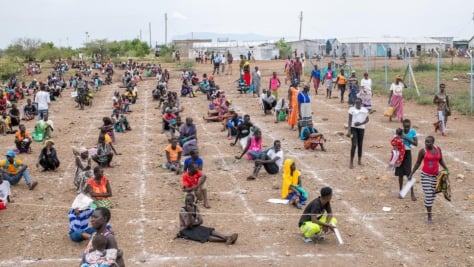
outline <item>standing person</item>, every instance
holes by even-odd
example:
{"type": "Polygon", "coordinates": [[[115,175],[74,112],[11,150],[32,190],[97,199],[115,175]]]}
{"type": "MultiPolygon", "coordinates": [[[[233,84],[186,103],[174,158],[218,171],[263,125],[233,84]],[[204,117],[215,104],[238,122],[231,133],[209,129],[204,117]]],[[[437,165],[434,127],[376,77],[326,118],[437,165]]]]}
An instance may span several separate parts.
{"type": "Polygon", "coordinates": [[[249,61],[245,60],[244,61],[242,68],[243,72],[243,77],[246,83],[247,87],[250,87],[251,83],[250,65],[249,61]]]}
{"type": "Polygon", "coordinates": [[[354,161],[355,151],[357,147],[358,153],[358,165],[362,165],[361,161],[363,141],[365,129],[365,124],[369,122],[368,111],[367,109],[361,106],[362,102],[360,98],[357,98],[354,106],[350,107],[348,112],[349,114],[348,125],[349,129],[347,135],[351,137],[350,167],[352,169],[354,168],[353,159],[354,161]]]}
{"type": "Polygon", "coordinates": [[[291,77],[290,70],[292,67],[292,60],[291,62],[290,57],[289,55],[285,62],[284,70],[285,78],[285,84],[286,86],[288,79],[291,83],[291,77]]]}
{"type": "Polygon", "coordinates": [[[218,75],[219,73],[219,69],[221,61],[221,58],[217,52],[213,60],[214,67],[213,71],[213,75],[217,74],[216,73],[216,71],[218,75]]]}
{"type": "Polygon", "coordinates": [[[393,113],[391,117],[389,117],[389,120],[392,121],[392,118],[395,117],[401,121],[403,121],[404,111],[404,102],[403,95],[402,93],[403,89],[407,87],[404,83],[400,75],[396,75],[395,78],[395,82],[391,84],[390,88],[390,92],[388,104],[392,107],[393,107],[393,113]]]}
{"type": "Polygon", "coordinates": [[[318,240],[323,240],[323,237],[319,236],[321,232],[325,233],[329,230],[334,231],[334,229],[337,224],[337,220],[333,216],[331,207],[330,202],[332,198],[332,189],[329,187],[323,187],[320,192],[320,197],[317,198],[311,201],[305,209],[302,216],[301,216],[298,224],[301,232],[303,235],[303,240],[305,243],[309,243],[313,242],[313,239],[318,240]],[[323,215],[325,210],[328,215],[323,215]]]}
{"type": "Polygon", "coordinates": [[[252,73],[252,84],[254,88],[253,91],[253,96],[260,96],[261,77],[261,74],[258,67],[256,66],[254,71],[252,73]]]}
{"type": "Polygon", "coordinates": [[[318,68],[318,65],[314,65],[314,69],[311,71],[311,75],[309,80],[308,83],[312,81],[313,83],[314,88],[315,92],[315,95],[319,95],[318,94],[319,85],[321,81],[321,72],[318,68]]]}
{"type": "Polygon", "coordinates": [[[449,172],[448,168],[444,161],[441,150],[439,147],[434,146],[435,140],[434,136],[427,136],[425,139],[425,147],[419,151],[417,160],[415,164],[411,173],[411,177],[415,173],[420,166],[423,160],[423,167],[421,171],[421,182],[423,190],[425,197],[424,204],[427,210],[427,223],[432,225],[432,207],[436,196],[435,189],[438,174],[440,173],[439,166],[440,165],[448,172],[449,172]]]}
{"type": "Polygon", "coordinates": [[[359,92],[359,87],[358,80],[356,76],[356,72],[353,70],[349,79],[348,80],[349,92],[348,101],[349,105],[354,105],[356,99],[359,92]]]}
{"type": "Polygon", "coordinates": [[[298,121],[299,112],[298,101],[298,94],[299,92],[298,87],[298,83],[296,79],[294,79],[288,91],[288,99],[290,110],[290,114],[288,118],[288,126],[289,124],[291,130],[294,130],[294,126],[297,125],[298,121]]]}
{"type": "Polygon", "coordinates": [[[231,53],[229,52],[228,51],[227,58],[227,72],[226,74],[232,75],[232,69],[233,57],[231,53]]]}
{"type": "Polygon", "coordinates": [[[117,257],[116,262],[118,267],[125,267],[123,256],[123,251],[118,248],[117,242],[114,235],[109,228],[108,224],[111,218],[111,214],[109,208],[100,207],[95,209],[93,213],[90,218],[90,223],[91,227],[95,229],[95,231],[90,238],[89,242],[84,251],[82,259],[82,264],[87,263],[85,259],[89,253],[93,252],[94,249],[92,244],[96,235],[104,236],[107,240],[105,248],[108,249],[117,249],[117,257]]]}
{"type": "Polygon", "coordinates": [[[323,74],[323,81],[322,79],[323,85],[326,83],[326,98],[331,98],[333,82],[333,80],[336,76],[336,75],[335,71],[331,68],[331,63],[328,63],[328,67],[324,69],[323,74]]]}
{"type": "Polygon", "coordinates": [[[276,97],[274,98],[277,99],[278,99],[278,91],[281,85],[281,83],[278,77],[276,72],[273,72],[271,79],[270,77],[269,86],[269,90],[271,90],[271,94],[276,97]]]}
{"type": "Polygon", "coordinates": [[[449,100],[449,96],[446,94],[445,89],[446,85],[443,83],[441,84],[440,85],[440,89],[439,93],[435,94],[433,101],[433,103],[437,105],[437,116],[438,120],[435,124],[434,122],[435,130],[435,134],[439,129],[444,137],[447,135],[446,130],[446,126],[448,118],[451,114],[451,112],[449,100]]]}
{"type": "Polygon", "coordinates": [[[225,74],[225,65],[227,61],[227,60],[224,54],[222,54],[221,59],[221,64],[220,62],[221,69],[221,73],[224,74],[225,74]]]}
{"type": "Polygon", "coordinates": [[[202,226],[203,220],[198,208],[195,204],[195,197],[192,193],[188,193],[185,198],[185,206],[181,208],[179,214],[180,230],[176,237],[202,242],[200,243],[211,242],[224,242],[228,245],[233,245],[237,241],[238,237],[237,233],[230,235],[226,235],[222,233],[218,232],[213,228],[202,226]]]}
{"type": "Polygon", "coordinates": [[[77,94],[78,103],[81,110],[83,110],[86,101],[87,89],[86,83],[83,79],[81,74],[80,73],[76,82],[77,94]]]}
{"type": "Polygon", "coordinates": [[[5,154],[7,159],[0,161],[0,170],[3,174],[4,179],[8,181],[12,186],[18,183],[22,177],[24,178],[29,190],[33,190],[38,184],[38,182],[32,182],[27,169],[28,166],[24,164],[20,159],[15,159],[15,152],[9,151],[5,154]]]}
{"type": "Polygon", "coordinates": [[[303,87],[303,91],[299,92],[297,97],[298,105],[298,136],[302,135],[301,134],[301,130],[302,128],[307,126],[309,122],[313,122],[312,121],[311,98],[309,93],[310,87],[308,84],[303,87]]]}
{"type": "Polygon", "coordinates": [[[46,86],[43,84],[41,84],[40,88],[40,92],[36,93],[35,100],[34,102],[37,103],[39,119],[43,119],[43,115],[48,113],[48,109],[50,101],[50,96],[48,92],[46,90],[46,86]]]}
{"type": "Polygon", "coordinates": [[[372,85],[372,81],[367,72],[365,72],[363,76],[364,76],[360,83],[360,88],[358,96],[362,101],[362,106],[369,110],[369,113],[371,113],[375,111],[376,110],[372,110],[372,106],[371,102],[372,96],[372,88],[371,90],[372,85]]]}
{"type": "Polygon", "coordinates": [[[296,61],[295,61],[293,66],[294,66],[295,78],[299,81],[301,81],[301,77],[303,73],[302,74],[303,69],[302,62],[301,62],[299,57],[296,57],[296,61]]]}
{"type": "Polygon", "coordinates": [[[280,140],[275,140],[273,147],[269,149],[266,153],[260,153],[258,157],[255,160],[255,164],[254,169],[252,175],[248,176],[246,180],[254,180],[256,179],[261,168],[263,166],[267,172],[272,175],[278,173],[282,169],[283,161],[283,152],[281,149],[281,144],[280,140]]]}
{"type": "MultiPolygon", "coordinates": [[[[409,179],[411,179],[410,175],[412,166],[412,157],[411,152],[412,146],[417,146],[418,142],[417,133],[415,129],[411,128],[411,121],[405,118],[402,123],[403,132],[401,137],[403,141],[405,148],[405,153],[402,161],[400,166],[395,168],[395,174],[399,179],[399,189],[401,190],[403,186],[403,178],[405,175],[409,179]]],[[[412,201],[416,201],[417,199],[415,196],[413,186],[411,189],[411,197],[412,201]]]]}
{"type": "Polygon", "coordinates": [[[347,85],[347,79],[344,73],[344,69],[341,69],[339,74],[336,79],[336,83],[334,84],[334,88],[336,88],[336,84],[341,93],[341,98],[340,102],[343,103],[344,101],[344,95],[347,85]]]}

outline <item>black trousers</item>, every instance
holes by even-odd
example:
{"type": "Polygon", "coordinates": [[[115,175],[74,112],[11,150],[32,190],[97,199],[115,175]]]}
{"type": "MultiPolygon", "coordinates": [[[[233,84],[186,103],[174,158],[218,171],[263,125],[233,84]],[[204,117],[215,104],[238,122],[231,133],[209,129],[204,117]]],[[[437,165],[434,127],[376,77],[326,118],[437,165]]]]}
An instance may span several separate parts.
{"type": "Polygon", "coordinates": [[[352,140],[351,149],[351,158],[354,158],[356,147],[358,151],[358,157],[361,158],[362,156],[362,151],[363,141],[365,129],[355,128],[356,127],[351,127],[352,140]]]}

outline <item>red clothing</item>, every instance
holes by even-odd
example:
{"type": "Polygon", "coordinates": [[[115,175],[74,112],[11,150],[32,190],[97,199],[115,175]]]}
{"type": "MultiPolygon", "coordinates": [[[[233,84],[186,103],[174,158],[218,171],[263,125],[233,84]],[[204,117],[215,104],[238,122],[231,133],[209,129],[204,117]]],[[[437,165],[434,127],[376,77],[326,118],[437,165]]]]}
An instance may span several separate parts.
{"type": "Polygon", "coordinates": [[[405,154],[405,146],[402,140],[399,136],[396,136],[392,139],[391,143],[392,147],[397,147],[397,149],[399,153],[399,155],[395,163],[395,164],[399,166],[402,162],[405,154]]]}
{"type": "Polygon", "coordinates": [[[202,176],[202,171],[200,170],[198,170],[195,174],[191,176],[189,173],[189,172],[184,173],[182,177],[183,188],[184,187],[192,187],[198,185],[200,177],[202,176]]]}
{"type": "Polygon", "coordinates": [[[302,72],[302,62],[300,61],[295,61],[294,64],[294,71],[300,73],[302,72]]]}
{"type": "Polygon", "coordinates": [[[436,154],[431,154],[429,150],[425,148],[425,155],[423,161],[423,166],[422,171],[426,174],[434,176],[438,175],[439,171],[439,161],[441,158],[441,154],[439,149],[435,146],[433,146],[436,152],[436,154]]]}
{"type": "Polygon", "coordinates": [[[176,118],[176,115],[172,113],[171,114],[167,113],[165,113],[163,117],[164,119],[164,120],[168,121],[172,121],[171,120],[176,118]]]}

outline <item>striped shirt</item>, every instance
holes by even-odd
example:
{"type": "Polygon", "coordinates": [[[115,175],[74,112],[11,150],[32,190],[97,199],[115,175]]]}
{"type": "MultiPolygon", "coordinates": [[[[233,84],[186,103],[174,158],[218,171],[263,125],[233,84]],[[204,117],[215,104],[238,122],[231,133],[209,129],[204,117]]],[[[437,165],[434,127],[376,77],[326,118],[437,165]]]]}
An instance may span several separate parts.
{"type": "Polygon", "coordinates": [[[80,211],[79,216],[76,216],[75,210],[71,209],[68,214],[70,232],[79,231],[83,231],[87,229],[88,228],[88,224],[89,218],[92,214],[94,210],[92,209],[87,209],[80,211]]]}

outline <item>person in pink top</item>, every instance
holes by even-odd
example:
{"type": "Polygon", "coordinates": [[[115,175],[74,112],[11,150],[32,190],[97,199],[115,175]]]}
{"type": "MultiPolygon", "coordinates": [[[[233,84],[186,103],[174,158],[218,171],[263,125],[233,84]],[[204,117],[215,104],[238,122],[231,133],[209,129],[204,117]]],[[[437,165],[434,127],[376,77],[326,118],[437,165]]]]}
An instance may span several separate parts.
{"type": "Polygon", "coordinates": [[[419,151],[417,160],[415,164],[411,173],[411,178],[420,166],[423,160],[423,165],[421,173],[421,182],[423,190],[425,197],[424,203],[427,210],[427,214],[428,218],[427,223],[432,225],[432,207],[436,196],[435,192],[435,188],[437,180],[437,177],[440,171],[438,166],[440,165],[448,172],[448,168],[443,158],[441,150],[439,147],[434,146],[435,140],[434,136],[427,136],[425,139],[425,147],[419,151]]]}
{"type": "Polygon", "coordinates": [[[236,156],[235,158],[237,159],[241,159],[243,155],[247,153],[247,157],[249,160],[253,160],[259,157],[259,156],[262,151],[262,141],[261,130],[257,128],[254,131],[253,136],[249,138],[246,146],[240,156],[236,156]]]}
{"type": "Polygon", "coordinates": [[[271,93],[274,97],[275,95],[275,99],[278,99],[278,89],[280,88],[281,84],[281,83],[278,77],[276,72],[273,72],[273,74],[271,78],[270,77],[269,86],[270,91],[271,89],[271,93]]]}

